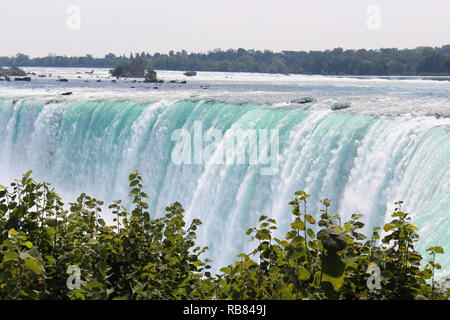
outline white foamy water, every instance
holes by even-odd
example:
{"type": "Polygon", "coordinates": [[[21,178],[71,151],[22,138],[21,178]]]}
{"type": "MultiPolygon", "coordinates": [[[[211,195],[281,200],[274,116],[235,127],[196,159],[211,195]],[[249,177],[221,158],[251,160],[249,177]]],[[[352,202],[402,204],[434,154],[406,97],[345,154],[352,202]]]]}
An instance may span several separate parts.
{"type": "Polygon", "coordinates": [[[246,229],[254,225],[261,214],[272,216],[279,222],[281,237],[289,227],[291,216],[288,203],[296,190],[304,190],[311,194],[307,210],[316,217],[320,212],[319,200],[327,197],[332,200],[331,211],[346,218],[355,213],[362,213],[369,229],[388,220],[395,201],[403,200],[422,234],[418,246],[424,254],[425,247],[437,245],[443,246],[447,254],[438,261],[445,267],[441,275],[449,274],[450,266],[449,253],[450,155],[450,82],[425,79],[367,79],[312,76],[198,72],[197,77],[187,78],[180,72],[160,71],[157,75],[167,82],[158,85],[122,80],[112,83],[106,70],[71,69],[28,68],[37,74],[30,83],[0,82],[0,183],[5,184],[32,168],[36,177],[52,183],[67,200],[73,200],[82,191],[106,201],[127,197],[127,177],[131,170],[140,170],[148,187],[152,215],[162,215],[166,206],[175,201],[181,202],[186,210],[186,219],[200,218],[204,223],[199,232],[199,242],[210,247],[209,254],[217,267],[233,262],[235,254],[250,248],[245,236],[246,229]],[[218,165],[216,161],[226,141],[220,140],[215,154],[202,164],[176,165],[170,156],[176,144],[170,137],[180,127],[193,133],[195,121],[201,121],[204,132],[215,129],[226,135],[231,130],[266,129],[279,131],[279,171],[273,175],[261,175],[261,165],[248,164],[218,165]],[[314,101],[305,105],[291,102],[302,97],[312,97],[314,101]],[[340,111],[331,110],[336,103],[347,103],[349,107],[340,111]],[[171,80],[186,80],[187,84],[167,83],[171,80]],[[57,82],[58,77],[70,79],[67,83],[57,82]],[[68,97],[60,94],[69,91],[74,93],[68,97]],[[37,78],[38,74],[46,74],[46,78],[37,78]]]}

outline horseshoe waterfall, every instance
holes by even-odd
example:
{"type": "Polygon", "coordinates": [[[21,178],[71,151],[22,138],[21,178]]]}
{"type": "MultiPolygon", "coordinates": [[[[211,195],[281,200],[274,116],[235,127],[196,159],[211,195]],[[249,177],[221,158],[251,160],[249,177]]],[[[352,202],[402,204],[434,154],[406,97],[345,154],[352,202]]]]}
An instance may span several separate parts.
{"type": "MultiPolygon", "coordinates": [[[[318,216],[321,208],[320,200],[328,197],[331,201],[330,212],[341,215],[345,221],[352,213],[363,213],[367,232],[389,220],[395,201],[402,200],[415,225],[421,229],[418,247],[423,252],[428,246],[441,245],[449,253],[450,223],[450,138],[448,118],[423,115],[382,116],[357,112],[338,112],[323,108],[286,107],[275,103],[232,102],[210,99],[182,99],[139,102],[128,99],[71,99],[51,100],[29,97],[17,99],[5,97],[0,99],[0,183],[6,184],[31,169],[35,178],[51,183],[66,200],[73,201],[82,191],[109,204],[112,200],[128,198],[128,174],[137,168],[142,174],[149,196],[151,215],[158,216],[164,214],[166,206],[178,200],[185,208],[187,221],[197,218],[203,222],[198,234],[200,243],[209,247],[208,254],[216,266],[232,263],[236,254],[251,246],[244,232],[256,223],[259,216],[264,214],[277,219],[279,236],[283,236],[291,221],[289,203],[298,189],[311,193],[307,206],[308,213],[318,216]],[[232,130],[255,131],[259,142],[261,129],[277,133],[277,150],[258,150],[259,156],[266,151],[273,163],[252,163],[247,159],[243,163],[229,164],[224,157],[226,137],[232,130]],[[206,147],[214,141],[216,147],[209,156],[197,161],[177,163],[173,158],[180,146],[177,131],[181,129],[193,136],[199,122],[202,130],[201,147],[206,147]],[[263,169],[274,165],[272,174],[264,174],[263,169]],[[213,139],[206,136],[213,131],[221,133],[213,139]]],[[[444,255],[442,274],[448,274],[450,267],[449,255],[444,255]]],[[[107,221],[113,220],[106,208],[102,213],[107,221]]]]}

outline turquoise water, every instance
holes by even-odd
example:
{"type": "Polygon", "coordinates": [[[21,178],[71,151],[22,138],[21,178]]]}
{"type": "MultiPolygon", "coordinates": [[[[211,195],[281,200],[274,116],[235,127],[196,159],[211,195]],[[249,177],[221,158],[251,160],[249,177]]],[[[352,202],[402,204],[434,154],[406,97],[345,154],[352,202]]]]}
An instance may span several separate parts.
{"type": "MultiPolygon", "coordinates": [[[[139,103],[130,101],[72,101],[49,103],[41,99],[26,98],[18,100],[0,99],[0,183],[5,184],[32,168],[35,177],[52,183],[65,199],[70,201],[83,191],[107,202],[128,197],[127,178],[131,170],[138,169],[142,174],[150,196],[151,213],[158,216],[163,214],[166,206],[175,201],[181,202],[186,210],[186,220],[200,218],[204,223],[199,232],[199,243],[210,247],[209,256],[217,267],[233,262],[235,254],[248,249],[250,245],[245,236],[247,228],[256,224],[258,217],[263,214],[274,217],[279,223],[281,235],[288,229],[291,217],[288,204],[296,190],[304,190],[311,194],[308,203],[308,211],[313,215],[319,215],[319,200],[325,198],[332,199],[331,211],[346,218],[355,213],[363,213],[369,229],[388,220],[395,201],[403,200],[415,223],[421,230],[419,248],[423,251],[427,246],[440,245],[449,253],[450,222],[449,215],[450,193],[450,137],[446,125],[449,120],[430,117],[404,117],[390,118],[359,114],[297,108],[281,108],[268,104],[246,103],[239,104],[211,101],[207,102],[187,100],[172,102],[139,103]],[[248,130],[276,130],[279,138],[279,152],[266,153],[276,157],[276,174],[264,176],[262,169],[268,164],[217,164],[228,133],[237,129],[248,130]],[[174,131],[181,129],[193,134],[195,125],[200,122],[204,134],[214,130],[223,134],[212,154],[196,164],[176,164],[173,160],[173,153],[177,145],[173,138],[174,131]]],[[[450,260],[447,254],[438,261],[444,266],[443,274],[449,274],[450,260]]],[[[105,211],[104,216],[109,222],[113,218],[105,211]]],[[[203,148],[209,144],[203,140],[203,148]]]]}

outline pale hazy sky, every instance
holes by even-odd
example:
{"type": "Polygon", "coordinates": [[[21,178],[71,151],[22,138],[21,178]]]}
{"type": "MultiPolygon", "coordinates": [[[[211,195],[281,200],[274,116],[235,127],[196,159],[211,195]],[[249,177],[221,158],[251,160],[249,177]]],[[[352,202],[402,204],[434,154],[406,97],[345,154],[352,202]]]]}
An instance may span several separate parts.
{"type": "Polygon", "coordinates": [[[124,54],[144,51],[153,53],[185,49],[189,52],[204,52],[217,48],[225,49],[232,48],[283,50],[320,50],[341,47],[348,49],[389,47],[410,48],[422,45],[429,46],[439,46],[450,43],[450,0],[229,0],[71,0],[0,0],[0,56],[13,55],[19,52],[35,56],[45,56],[51,53],[63,55],[86,55],[102,56],[107,53],[124,54]],[[68,25],[77,27],[77,13],[68,14],[67,10],[73,4],[80,9],[80,28],[71,30],[68,25]]]}

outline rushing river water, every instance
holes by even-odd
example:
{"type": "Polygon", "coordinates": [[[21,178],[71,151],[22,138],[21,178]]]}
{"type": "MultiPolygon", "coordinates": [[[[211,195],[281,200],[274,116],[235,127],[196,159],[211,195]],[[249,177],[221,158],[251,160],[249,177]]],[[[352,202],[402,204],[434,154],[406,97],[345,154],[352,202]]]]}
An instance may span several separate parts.
{"type": "MultiPolygon", "coordinates": [[[[164,207],[175,201],[181,202],[186,210],[186,220],[200,218],[204,223],[199,232],[199,244],[210,246],[209,256],[217,267],[233,262],[235,254],[248,249],[250,244],[244,235],[247,228],[254,225],[262,213],[278,220],[281,237],[289,227],[291,216],[288,203],[296,190],[304,190],[311,194],[307,210],[313,215],[319,215],[319,199],[332,199],[331,212],[340,214],[344,219],[355,213],[363,213],[365,222],[370,229],[389,220],[395,200],[403,200],[416,225],[420,228],[419,249],[423,252],[428,246],[441,245],[447,253],[438,261],[444,266],[441,275],[448,275],[450,270],[450,210],[450,82],[424,79],[404,79],[339,78],[310,76],[221,73],[199,73],[197,77],[187,78],[180,72],[158,72],[158,76],[167,82],[157,85],[121,80],[113,83],[105,70],[95,70],[92,74],[82,69],[56,69],[30,68],[26,71],[47,75],[27,83],[0,82],[0,183],[5,184],[31,169],[35,177],[52,183],[67,201],[71,201],[83,191],[105,201],[127,198],[127,178],[131,170],[138,169],[142,174],[150,196],[151,213],[158,216],[164,213],[164,207]],[[246,134],[250,145],[243,144],[244,158],[242,162],[227,158],[228,138],[237,132],[246,134]],[[292,101],[306,97],[314,98],[311,103],[300,104],[292,101]],[[168,83],[169,80],[187,80],[187,84],[168,83]],[[58,77],[68,78],[68,82],[57,82],[58,77]],[[255,161],[251,161],[251,150],[255,151],[255,161]],[[72,95],[61,96],[66,91],[72,95]]],[[[106,221],[113,218],[105,211],[106,221]]]]}

